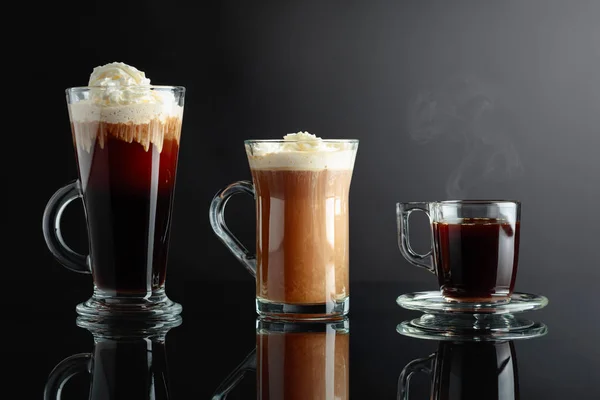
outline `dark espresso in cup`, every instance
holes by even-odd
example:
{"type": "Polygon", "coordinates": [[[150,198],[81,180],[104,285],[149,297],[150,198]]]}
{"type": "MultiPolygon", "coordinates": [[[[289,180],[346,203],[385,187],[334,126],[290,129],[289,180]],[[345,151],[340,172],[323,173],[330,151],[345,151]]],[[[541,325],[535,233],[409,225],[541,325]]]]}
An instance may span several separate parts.
{"type": "Polygon", "coordinates": [[[514,287],[517,271],[519,248],[520,222],[510,223],[504,220],[492,218],[465,218],[455,222],[433,222],[433,230],[435,249],[434,253],[435,259],[436,274],[444,297],[451,299],[474,301],[504,300],[512,294],[514,287]]]}
{"type": "Polygon", "coordinates": [[[143,296],[164,286],[166,273],[167,256],[181,125],[181,118],[173,117],[162,120],[157,117],[144,122],[111,123],[103,121],[72,123],[85,208],[87,216],[90,252],[93,263],[92,271],[96,287],[104,292],[118,296],[143,296]]]}

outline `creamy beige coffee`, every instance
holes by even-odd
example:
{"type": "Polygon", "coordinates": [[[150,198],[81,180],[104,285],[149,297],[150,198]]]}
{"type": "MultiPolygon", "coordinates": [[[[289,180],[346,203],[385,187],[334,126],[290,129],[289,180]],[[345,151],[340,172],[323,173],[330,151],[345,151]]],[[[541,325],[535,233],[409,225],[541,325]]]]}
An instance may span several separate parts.
{"type": "Polygon", "coordinates": [[[256,236],[257,260],[257,297],[263,301],[290,304],[330,304],[343,301],[349,297],[349,228],[348,199],[356,149],[353,143],[346,142],[324,141],[307,133],[286,135],[285,140],[271,143],[265,142],[247,148],[248,155],[256,196],[257,219],[256,236]]]}

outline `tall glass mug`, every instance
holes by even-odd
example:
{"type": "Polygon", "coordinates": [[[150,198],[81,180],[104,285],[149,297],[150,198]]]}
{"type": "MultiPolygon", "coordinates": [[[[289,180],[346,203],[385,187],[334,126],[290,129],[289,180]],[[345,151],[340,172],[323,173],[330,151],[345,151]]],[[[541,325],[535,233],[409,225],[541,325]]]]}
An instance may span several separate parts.
{"type": "Polygon", "coordinates": [[[256,307],[258,314],[275,318],[327,319],[341,317],[349,312],[349,193],[358,140],[319,140],[305,141],[275,140],[246,140],[245,147],[254,183],[243,181],[234,183],[217,193],[211,204],[209,215],[214,232],[256,279],[256,307]],[[230,232],[224,221],[224,207],[231,196],[243,191],[256,199],[256,256],[245,248],[230,232]]]}
{"type": "Polygon", "coordinates": [[[509,302],[516,282],[519,250],[521,202],[509,201],[465,200],[421,203],[397,203],[397,215],[400,250],[406,260],[416,266],[423,267],[436,275],[443,296],[446,301],[476,303],[509,302]],[[415,252],[410,245],[409,228],[409,215],[416,210],[425,212],[429,217],[431,224],[432,250],[426,254],[422,255],[415,252]]]}
{"type": "Polygon", "coordinates": [[[93,275],[94,295],[76,308],[79,315],[106,316],[118,314],[147,317],[175,315],[181,313],[181,306],[168,298],[165,292],[166,271],[171,221],[183,112],[185,87],[153,86],[129,89],[148,98],[141,102],[130,104],[116,104],[98,100],[110,97],[109,87],[80,87],[67,89],[66,93],[79,178],[58,190],[47,203],[43,218],[43,232],[48,248],[61,264],[73,271],[93,275]],[[61,216],[67,204],[82,197],[86,219],[89,245],[89,255],[77,254],[64,242],[60,228],[61,216]]]}

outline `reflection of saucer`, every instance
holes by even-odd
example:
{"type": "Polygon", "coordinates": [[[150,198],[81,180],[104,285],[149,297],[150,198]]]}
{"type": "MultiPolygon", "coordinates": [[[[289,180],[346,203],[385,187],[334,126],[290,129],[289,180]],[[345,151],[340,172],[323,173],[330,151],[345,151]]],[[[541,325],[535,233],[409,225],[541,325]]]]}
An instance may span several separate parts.
{"type": "MultiPolygon", "coordinates": [[[[403,335],[416,338],[443,341],[496,341],[526,339],[530,339],[544,336],[547,332],[547,328],[545,324],[537,322],[521,329],[505,330],[478,330],[464,331],[433,329],[427,329],[419,325],[419,319],[409,321],[404,321],[397,326],[397,332],[403,335]]],[[[504,316],[499,317],[504,319],[504,316]]]]}
{"type": "Polygon", "coordinates": [[[487,303],[453,302],[445,300],[439,291],[427,291],[401,295],[396,299],[397,304],[406,309],[415,310],[430,314],[449,314],[453,315],[460,314],[512,314],[525,311],[540,309],[544,307],[548,304],[548,299],[544,296],[522,293],[513,293],[509,302],[497,303],[487,303]]]}

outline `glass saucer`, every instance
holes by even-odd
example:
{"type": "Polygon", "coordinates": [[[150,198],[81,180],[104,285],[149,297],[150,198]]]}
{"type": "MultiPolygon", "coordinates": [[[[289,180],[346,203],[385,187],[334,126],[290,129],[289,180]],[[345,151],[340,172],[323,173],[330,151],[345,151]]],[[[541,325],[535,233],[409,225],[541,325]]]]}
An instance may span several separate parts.
{"type": "Polygon", "coordinates": [[[458,302],[445,300],[440,291],[425,291],[406,294],[399,296],[396,300],[397,304],[406,309],[415,310],[430,314],[512,314],[527,311],[540,309],[544,307],[548,304],[548,300],[545,296],[523,293],[513,293],[509,301],[503,302],[491,302],[487,303],[479,302],[475,303],[469,302],[458,302]]]}
{"type": "Polygon", "coordinates": [[[540,322],[534,322],[524,324],[525,326],[520,329],[504,330],[483,330],[459,331],[451,329],[444,330],[442,329],[428,329],[419,325],[418,319],[405,321],[397,325],[396,331],[405,336],[429,340],[463,342],[468,341],[472,342],[489,341],[521,340],[541,337],[547,334],[548,330],[546,325],[540,322]]]}

